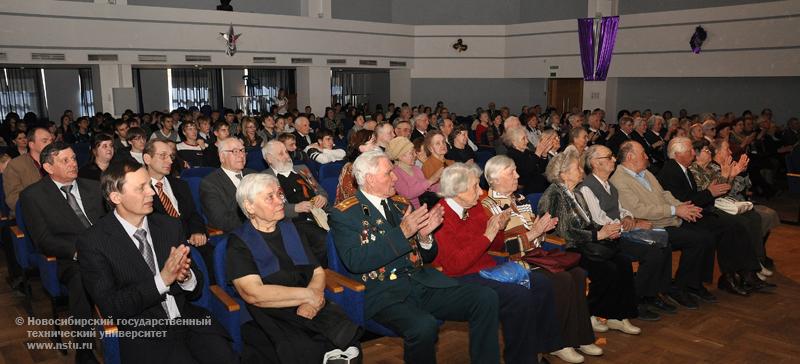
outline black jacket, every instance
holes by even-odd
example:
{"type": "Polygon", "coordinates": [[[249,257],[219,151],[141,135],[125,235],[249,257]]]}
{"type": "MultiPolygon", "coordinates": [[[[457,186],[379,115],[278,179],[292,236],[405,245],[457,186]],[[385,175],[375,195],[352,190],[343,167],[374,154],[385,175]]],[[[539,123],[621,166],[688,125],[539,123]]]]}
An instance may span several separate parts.
{"type": "MultiPolygon", "coordinates": [[[[179,218],[181,222],[184,233],[187,238],[191,235],[197,233],[206,233],[205,224],[194,203],[188,183],[172,176],[166,176],[173,194],[177,202],[177,208],[179,212],[179,218]]],[[[153,199],[153,213],[168,215],[157,194],[153,199]]],[[[158,191],[153,187],[154,191],[158,191]]]]}
{"type": "Polygon", "coordinates": [[[704,190],[698,191],[695,183],[693,174],[687,168],[688,180],[679,164],[674,160],[670,158],[664,165],[657,176],[657,179],[664,189],[672,193],[675,198],[682,201],[690,201],[694,204],[705,209],[705,208],[713,208],[715,199],[709,190],[704,190]]]}
{"type": "MultiPolygon", "coordinates": [[[[212,172],[201,181],[200,188],[200,196],[202,207],[207,219],[208,225],[227,233],[239,227],[246,219],[235,199],[236,187],[225,172],[221,168],[212,172]]],[[[256,172],[250,169],[246,169],[241,172],[245,175],[256,172]]]]}

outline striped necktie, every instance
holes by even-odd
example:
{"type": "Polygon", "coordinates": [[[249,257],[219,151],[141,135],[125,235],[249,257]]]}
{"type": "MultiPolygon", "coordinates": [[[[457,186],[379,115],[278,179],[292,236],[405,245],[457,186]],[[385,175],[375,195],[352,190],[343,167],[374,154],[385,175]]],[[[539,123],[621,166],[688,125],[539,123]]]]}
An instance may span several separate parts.
{"type": "Polygon", "coordinates": [[[159,181],[155,183],[155,185],[159,199],[168,215],[174,218],[180,217],[177,211],[168,196],[164,193],[163,188],[163,183],[159,181]]]}

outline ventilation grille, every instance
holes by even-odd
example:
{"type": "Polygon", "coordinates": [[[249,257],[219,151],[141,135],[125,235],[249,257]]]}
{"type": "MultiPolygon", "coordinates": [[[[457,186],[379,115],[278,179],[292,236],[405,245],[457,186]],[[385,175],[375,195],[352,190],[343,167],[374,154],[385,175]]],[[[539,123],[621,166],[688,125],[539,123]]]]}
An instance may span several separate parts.
{"type": "Polygon", "coordinates": [[[139,55],[137,59],[141,62],[166,62],[167,60],[167,56],[165,55],[139,55]]]}
{"type": "Polygon", "coordinates": [[[185,61],[188,62],[211,62],[211,56],[205,55],[186,55],[185,57],[185,61]]]}
{"type": "Polygon", "coordinates": [[[346,59],[327,59],[327,64],[346,64],[346,59]]]}
{"type": "Polygon", "coordinates": [[[65,59],[65,55],[63,54],[49,53],[31,53],[31,56],[32,60],[36,60],[57,61],[64,61],[65,59]]]}
{"type": "Polygon", "coordinates": [[[88,57],[88,61],[118,61],[118,55],[114,54],[89,54],[88,57]]]}
{"type": "Polygon", "coordinates": [[[0,53],[0,60],[7,60],[7,53],[0,53]]]}
{"type": "Polygon", "coordinates": [[[390,61],[390,67],[405,67],[407,64],[407,62],[403,61],[390,61]]]}
{"type": "Polygon", "coordinates": [[[291,58],[291,63],[294,64],[309,64],[313,63],[313,59],[311,58],[291,58]]]}
{"type": "Polygon", "coordinates": [[[269,63],[276,63],[276,57],[253,57],[253,63],[258,63],[262,64],[269,63]]]}
{"type": "Polygon", "coordinates": [[[360,65],[369,66],[377,66],[377,60],[360,60],[359,63],[360,65]]]}

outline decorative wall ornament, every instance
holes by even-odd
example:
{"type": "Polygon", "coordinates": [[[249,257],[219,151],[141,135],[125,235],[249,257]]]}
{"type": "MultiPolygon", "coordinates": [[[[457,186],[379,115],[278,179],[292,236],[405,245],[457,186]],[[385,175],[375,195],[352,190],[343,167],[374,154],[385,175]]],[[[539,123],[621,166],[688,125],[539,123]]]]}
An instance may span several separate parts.
{"type": "Polygon", "coordinates": [[[584,18],[578,19],[579,38],[581,59],[584,77],[584,80],[591,81],[591,80],[602,81],[606,80],[611,61],[614,46],[619,23],[619,16],[603,17],[598,17],[594,18],[584,18]]]}
{"type": "Polygon", "coordinates": [[[703,42],[707,39],[707,33],[702,26],[697,26],[691,38],[689,43],[693,53],[698,54],[700,53],[703,42]]]}
{"type": "Polygon", "coordinates": [[[242,33],[236,34],[234,30],[233,25],[231,24],[227,33],[222,32],[218,33],[225,39],[226,43],[226,54],[229,56],[233,56],[237,51],[237,42],[242,33]]]}
{"type": "Polygon", "coordinates": [[[453,49],[460,53],[468,50],[468,45],[464,44],[463,40],[460,37],[452,46],[453,49]]]}

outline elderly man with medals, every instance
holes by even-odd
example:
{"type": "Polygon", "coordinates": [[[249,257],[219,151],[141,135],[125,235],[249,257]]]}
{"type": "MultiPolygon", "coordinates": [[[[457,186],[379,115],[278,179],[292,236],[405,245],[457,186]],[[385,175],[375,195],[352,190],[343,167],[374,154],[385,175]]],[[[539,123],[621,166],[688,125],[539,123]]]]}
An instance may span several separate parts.
{"type": "Polygon", "coordinates": [[[388,327],[404,339],[404,360],[408,363],[436,363],[435,345],[438,335],[438,320],[468,321],[470,326],[470,356],[473,363],[499,363],[498,322],[498,299],[496,293],[488,287],[460,283],[425,264],[432,262],[437,254],[437,245],[431,234],[441,224],[443,212],[440,205],[429,209],[425,205],[412,212],[407,199],[395,195],[394,183],[397,179],[388,156],[378,150],[360,155],[353,164],[353,174],[360,188],[356,195],[337,204],[330,217],[337,251],[343,263],[354,279],[361,280],[366,285],[364,316],[388,327]]]}

